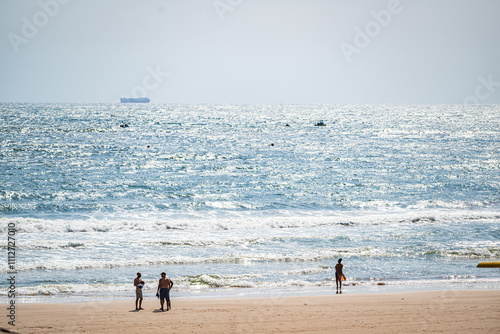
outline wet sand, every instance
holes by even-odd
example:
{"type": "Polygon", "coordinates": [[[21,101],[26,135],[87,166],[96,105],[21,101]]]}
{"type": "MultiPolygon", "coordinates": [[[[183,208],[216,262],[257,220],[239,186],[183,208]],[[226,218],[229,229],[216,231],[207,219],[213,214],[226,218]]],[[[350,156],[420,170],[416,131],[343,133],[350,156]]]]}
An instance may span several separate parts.
{"type": "Polygon", "coordinates": [[[349,294],[347,290],[341,295],[273,298],[211,299],[172,299],[172,310],[165,312],[159,311],[159,300],[150,298],[143,301],[143,310],[136,313],[134,301],[109,301],[78,303],[17,304],[16,327],[9,326],[5,319],[1,327],[21,333],[234,333],[426,333],[500,333],[500,290],[450,290],[442,291],[402,292],[378,294],[349,294]]]}

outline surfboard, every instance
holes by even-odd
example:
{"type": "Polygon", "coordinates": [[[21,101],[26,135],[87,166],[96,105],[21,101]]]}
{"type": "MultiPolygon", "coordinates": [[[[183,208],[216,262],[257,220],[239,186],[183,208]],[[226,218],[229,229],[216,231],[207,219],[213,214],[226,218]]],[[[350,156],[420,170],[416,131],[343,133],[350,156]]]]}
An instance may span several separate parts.
{"type": "Polygon", "coordinates": [[[489,261],[485,262],[481,262],[476,266],[479,268],[500,268],[500,261],[489,261]]]}

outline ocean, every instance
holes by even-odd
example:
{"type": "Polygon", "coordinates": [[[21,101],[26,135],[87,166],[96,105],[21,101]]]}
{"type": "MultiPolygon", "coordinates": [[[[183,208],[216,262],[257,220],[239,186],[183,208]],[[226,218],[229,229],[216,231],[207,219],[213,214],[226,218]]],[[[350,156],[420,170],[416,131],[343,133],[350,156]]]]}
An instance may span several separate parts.
{"type": "MultiPolygon", "coordinates": [[[[344,293],[421,289],[500,288],[500,270],[475,267],[481,261],[500,260],[500,105],[180,105],[158,104],[57,104],[1,103],[0,108],[0,226],[3,255],[0,270],[5,278],[15,271],[18,302],[71,301],[135,297],[133,282],[137,271],[142,273],[146,298],[153,298],[162,270],[174,281],[172,298],[202,298],[335,293],[334,265],[342,257],[346,279],[344,293]],[[9,254],[8,235],[15,239],[15,254],[9,254]],[[314,126],[321,119],[327,126],[314,126]]],[[[0,295],[7,296],[10,282],[1,280],[0,295]]]]}

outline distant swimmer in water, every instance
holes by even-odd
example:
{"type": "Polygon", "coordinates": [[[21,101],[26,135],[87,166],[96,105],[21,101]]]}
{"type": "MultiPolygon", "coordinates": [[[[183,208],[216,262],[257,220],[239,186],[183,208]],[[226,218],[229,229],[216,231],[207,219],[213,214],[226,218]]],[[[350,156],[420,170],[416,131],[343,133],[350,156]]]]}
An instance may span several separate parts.
{"type": "Polygon", "coordinates": [[[339,259],[338,262],[335,267],[335,275],[336,281],[337,293],[339,293],[339,282],[340,284],[340,293],[342,293],[342,280],[345,280],[345,277],[343,273],[343,264],[341,264],[342,259],[339,259]]]}

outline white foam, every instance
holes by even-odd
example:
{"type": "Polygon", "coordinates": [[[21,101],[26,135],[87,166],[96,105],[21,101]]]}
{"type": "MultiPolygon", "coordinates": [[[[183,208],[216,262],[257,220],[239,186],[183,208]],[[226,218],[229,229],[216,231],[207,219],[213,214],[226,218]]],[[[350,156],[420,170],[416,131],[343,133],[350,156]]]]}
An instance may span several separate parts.
{"type": "MultiPolygon", "coordinates": [[[[175,277],[171,279],[175,282],[174,292],[185,292],[189,293],[217,289],[222,292],[226,289],[240,289],[253,288],[263,290],[275,288],[314,287],[330,287],[334,288],[336,284],[334,280],[309,281],[297,279],[274,281],[259,281],[251,275],[236,276],[232,275],[221,276],[204,274],[194,277],[175,277]]],[[[110,283],[106,284],[99,283],[95,284],[43,284],[26,287],[20,286],[16,288],[17,297],[30,296],[88,295],[103,295],[132,294],[134,290],[129,283],[110,283]]],[[[437,285],[450,287],[461,284],[486,284],[498,286],[500,282],[500,278],[477,278],[473,276],[453,276],[442,279],[426,280],[358,280],[350,277],[342,284],[347,287],[354,287],[358,286],[365,287],[387,286],[414,287],[421,288],[427,286],[437,285]]],[[[148,280],[145,285],[143,291],[153,296],[157,287],[156,280],[148,280]]],[[[0,290],[0,295],[4,296],[8,294],[7,287],[0,290]]]]}
{"type": "MultiPolygon", "coordinates": [[[[464,209],[463,204],[451,204],[446,208],[440,208],[424,209],[420,207],[406,209],[372,210],[344,211],[323,211],[281,212],[277,214],[273,212],[258,212],[246,211],[221,214],[217,212],[208,212],[202,215],[198,213],[191,215],[178,216],[178,213],[171,217],[166,213],[127,212],[126,216],[121,217],[117,214],[76,219],[60,218],[27,218],[21,217],[1,218],[0,233],[6,233],[8,223],[13,223],[19,233],[59,232],[66,233],[99,232],[140,231],[158,232],[175,229],[182,230],[250,230],[273,229],[312,228],[322,226],[347,225],[351,224],[364,225],[396,224],[413,223],[426,224],[462,222],[471,220],[485,222],[497,223],[500,218],[500,211],[492,207],[482,207],[478,204],[478,209],[464,209]]],[[[440,207],[446,206],[441,202],[440,207]]],[[[422,207],[429,207],[428,203],[422,207]]]]}

